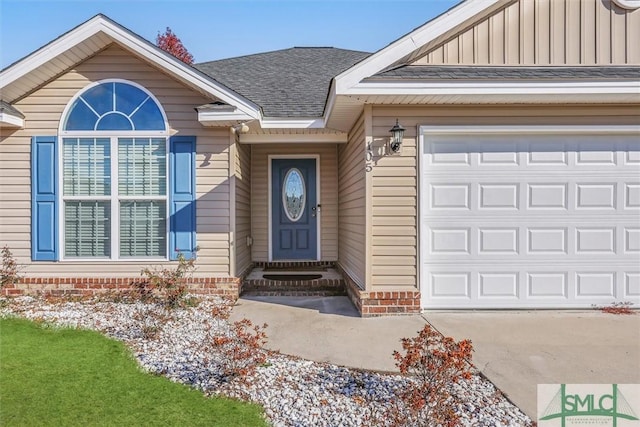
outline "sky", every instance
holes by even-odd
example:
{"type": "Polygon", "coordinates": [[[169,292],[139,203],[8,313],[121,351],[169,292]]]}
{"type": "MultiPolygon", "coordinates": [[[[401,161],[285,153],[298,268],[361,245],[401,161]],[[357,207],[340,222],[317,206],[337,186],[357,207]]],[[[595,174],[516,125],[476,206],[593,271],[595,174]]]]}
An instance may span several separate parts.
{"type": "Polygon", "coordinates": [[[145,39],[154,42],[157,35],[169,26],[192,54],[196,63],[298,46],[329,46],[371,52],[375,52],[458,3],[460,0],[297,0],[84,0],[49,1],[33,0],[0,0],[0,68],[4,68],[34,51],[99,13],[104,14],[145,39]]]}

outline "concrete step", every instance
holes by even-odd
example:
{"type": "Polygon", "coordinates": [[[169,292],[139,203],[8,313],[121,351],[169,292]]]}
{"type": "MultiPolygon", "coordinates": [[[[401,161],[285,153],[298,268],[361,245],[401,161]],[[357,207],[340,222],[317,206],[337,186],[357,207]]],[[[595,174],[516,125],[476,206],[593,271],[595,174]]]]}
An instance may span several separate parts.
{"type": "Polygon", "coordinates": [[[243,279],[242,290],[242,295],[271,296],[331,296],[346,295],[346,285],[344,280],[340,274],[333,268],[314,269],[304,270],[296,269],[272,271],[266,270],[261,267],[256,267],[243,279]],[[305,277],[312,277],[312,279],[305,279],[305,277]],[[268,278],[275,276],[276,279],[268,278]]]}

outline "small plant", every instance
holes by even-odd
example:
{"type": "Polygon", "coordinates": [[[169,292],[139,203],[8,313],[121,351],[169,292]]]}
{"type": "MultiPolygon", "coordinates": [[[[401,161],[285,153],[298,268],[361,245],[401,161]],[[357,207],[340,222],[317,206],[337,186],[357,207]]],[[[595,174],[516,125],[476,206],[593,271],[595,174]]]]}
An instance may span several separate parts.
{"type": "Polygon", "coordinates": [[[195,257],[187,260],[182,253],[179,253],[177,266],[173,268],[166,267],[162,268],[144,268],[141,273],[142,279],[133,285],[140,300],[147,301],[151,299],[155,296],[159,297],[162,303],[169,308],[176,308],[183,305],[187,291],[187,286],[195,268],[195,257]]]}
{"type": "Polygon", "coordinates": [[[608,306],[601,306],[593,305],[594,309],[597,309],[605,313],[620,315],[631,315],[635,313],[631,307],[634,304],[631,302],[615,302],[608,306]]]}
{"type": "MultiPolygon", "coordinates": [[[[243,377],[253,373],[258,366],[263,366],[267,364],[266,352],[263,347],[267,340],[265,331],[268,326],[265,322],[262,326],[254,325],[249,319],[245,318],[230,324],[230,328],[222,335],[213,336],[210,343],[220,355],[220,359],[222,375],[226,378],[243,377]]],[[[230,301],[225,301],[224,303],[216,306],[212,311],[212,317],[218,322],[226,322],[229,318],[231,307],[230,301]]]]}
{"type": "Polygon", "coordinates": [[[471,375],[471,369],[472,346],[470,340],[455,342],[452,338],[443,336],[427,324],[415,338],[402,338],[403,354],[394,351],[394,357],[402,374],[409,374],[413,376],[413,380],[408,387],[398,393],[392,418],[392,425],[432,426],[440,425],[445,426],[457,426],[459,417],[455,411],[455,403],[450,391],[450,385],[462,379],[469,379],[471,375]]]}
{"type": "Polygon", "coordinates": [[[8,246],[5,245],[1,250],[2,258],[2,265],[0,273],[0,290],[6,286],[15,284],[20,281],[22,277],[20,273],[23,267],[19,266],[12,253],[8,246]]]}
{"type": "Polygon", "coordinates": [[[132,318],[138,323],[142,337],[146,340],[154,340],[161,334],[163,325],[170,320],[170,313],[166,312],[162,307],[155,306],[151,306],[143,309],[136,309],[132,315],[132,318]]]}

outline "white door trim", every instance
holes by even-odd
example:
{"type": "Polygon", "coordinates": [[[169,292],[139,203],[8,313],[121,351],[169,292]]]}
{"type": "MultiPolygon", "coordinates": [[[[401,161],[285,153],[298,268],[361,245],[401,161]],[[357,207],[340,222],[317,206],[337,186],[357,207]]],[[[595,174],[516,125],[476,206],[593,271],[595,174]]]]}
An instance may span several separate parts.
{"type": "MultiPolygon", "coordinates": [[[[316,204],[321,205],[321,184],[320,180],[321,176],[320,161],[320,154],[285,154],[279,154],[277,155],[268,155],[268,192],[267,196],[268,200],[268,261],[273,262],[272,233],[272,205],[271,201],[272,197],[272,160],[277,159],[316,159],[316,204]]],[[[319,261],[322,259],[321,255],[321,230],[322,208],[317,211],[317,249],[317,253],[315,261],[319,261]]],[[[304,261],[302,260],[291,260],[294,261],[304,261]]],[[[288,261],[286,260],[277,260],[280,261],[288,261]]]]}

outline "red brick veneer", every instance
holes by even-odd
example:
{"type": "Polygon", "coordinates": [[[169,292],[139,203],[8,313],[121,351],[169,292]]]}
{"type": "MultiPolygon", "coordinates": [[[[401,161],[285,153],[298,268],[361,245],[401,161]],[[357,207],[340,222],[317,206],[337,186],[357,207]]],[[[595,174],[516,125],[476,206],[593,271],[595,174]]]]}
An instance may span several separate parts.
{"type": "Polygon", "coordinates": [[[421,312],[420,305],[420,292],[417,290],[393,291],[366,291],[361,289],[338,264],[338,267],[345,280],[348,296],[360,313],[362,317],[375,317],[393,315],[407,315],[418,314],[421,312]]]}
{"type": "MultiPolygon", "coordinates": [[[[98,278],[76,277],[48,278],[31,278],[27,277],[12,285],[5,286],[2,290],[2,295],[11,296],[29,294],[64,295],[92,295],[110,291],[124,291],[133,289],[132,283],[140,281],[140,277],[132,278],[98,278]]],[[[240,292],[241,278],[235,277],[206,277],[190,279],[188,287],[190,292],[197,294],[218,295],[223,295],[237,298],[240,292]]]]}

